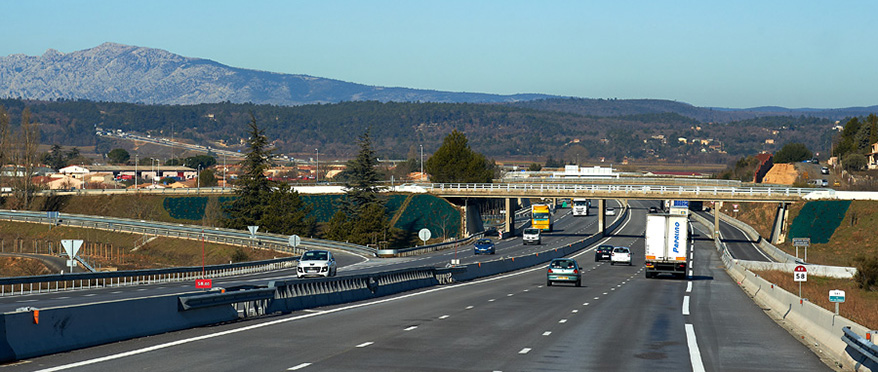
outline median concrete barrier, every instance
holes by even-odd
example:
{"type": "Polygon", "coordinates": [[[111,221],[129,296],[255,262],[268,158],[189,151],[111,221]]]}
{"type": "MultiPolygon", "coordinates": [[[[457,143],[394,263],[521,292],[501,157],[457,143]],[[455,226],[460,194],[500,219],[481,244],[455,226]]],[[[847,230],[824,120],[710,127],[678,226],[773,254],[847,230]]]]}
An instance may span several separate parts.
{"type": "Polygon", "coordinates": [[[239,317],[232,307],[212,307],[196,309],[184,312],[178,311],[178,295],[170,295],[58,308],[34,309],[5,313],[0,316],[0,329],[3,333],[0,345],[0,362],[5,362],[93,346],[118,341],[234,320],[239,317]]]}

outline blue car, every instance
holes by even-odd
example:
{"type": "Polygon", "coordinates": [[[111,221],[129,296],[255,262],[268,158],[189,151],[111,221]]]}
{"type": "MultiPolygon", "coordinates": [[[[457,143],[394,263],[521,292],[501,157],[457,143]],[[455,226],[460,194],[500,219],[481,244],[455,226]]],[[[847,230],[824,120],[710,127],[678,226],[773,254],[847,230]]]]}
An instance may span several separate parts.
{"type": "Polygon", "coordinates": [[[493,241],[489,239],[483,238],[484,239],[479,239],[475,242],[474,247],[474,254],[478,255],[479,254],[495,254],[495,247],[493,241]]]}

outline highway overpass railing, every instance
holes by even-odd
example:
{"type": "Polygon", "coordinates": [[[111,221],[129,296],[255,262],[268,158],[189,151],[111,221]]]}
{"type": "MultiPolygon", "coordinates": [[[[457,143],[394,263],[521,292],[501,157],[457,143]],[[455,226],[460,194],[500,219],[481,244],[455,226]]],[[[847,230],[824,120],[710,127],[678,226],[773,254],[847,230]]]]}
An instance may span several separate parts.
{"type": "Polygon", "coordinates": [[[692,186],[669,186],[659,185],[581,184],[551,183],[530,184],[526,183],[492,183],[474,184],[452,183],[419,184],[426,192],[442,196],[463,197],[578,197],[612,199],[670,199],[716,201],[763,201],[767,202],[800,200],[818,190],[809,188],[777,187],[692,186]]]}

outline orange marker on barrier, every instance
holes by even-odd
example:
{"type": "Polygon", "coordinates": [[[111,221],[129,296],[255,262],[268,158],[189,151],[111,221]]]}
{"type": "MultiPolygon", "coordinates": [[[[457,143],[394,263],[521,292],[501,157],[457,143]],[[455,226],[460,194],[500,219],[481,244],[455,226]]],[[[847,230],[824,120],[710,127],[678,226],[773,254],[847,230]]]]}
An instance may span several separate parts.
{"type": "Polygon", "coordinates": [[[481,267],[481,262],[478,262],[478,267],[481,267]]]}
{"type": "Polygon", "coordinates": [[[512,257],[512,261],[514,262],[515,258],[516,257],[512,257]]]}
{"type": "Polygon", "coordinates": [[[33,313],[34,324],[39,324],[39,310],[34,310],[33,313]]]}

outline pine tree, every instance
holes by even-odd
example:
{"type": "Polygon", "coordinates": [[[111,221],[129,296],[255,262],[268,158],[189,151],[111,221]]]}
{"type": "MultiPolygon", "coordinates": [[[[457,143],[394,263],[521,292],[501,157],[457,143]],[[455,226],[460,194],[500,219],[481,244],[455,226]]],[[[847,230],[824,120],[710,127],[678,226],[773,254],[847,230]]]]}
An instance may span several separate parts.
{"type": "Polygon", "coordinates": [[[462,133],[455,130],[450,134],[446,136],[441,147],[426,161],[425,169],[433,182],[444,183],[453,183],[457,182],[468,183],[490,183],[494,175],[494,167],[482,154],[474,152],[468,145],[466,136],[462,133]]]}

